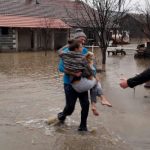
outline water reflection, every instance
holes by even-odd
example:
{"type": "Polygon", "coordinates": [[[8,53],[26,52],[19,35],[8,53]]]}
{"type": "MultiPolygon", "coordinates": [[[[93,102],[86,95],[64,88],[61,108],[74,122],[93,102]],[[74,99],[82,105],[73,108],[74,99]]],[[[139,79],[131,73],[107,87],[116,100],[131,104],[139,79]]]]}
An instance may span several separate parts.
{"type": "MultiPolygon", "coordinates": [[[[107,57],[107,70],[105,73],[99,74],[105,93],[113,105],[111,109],[101,106],[100,103],[97,104],[98,110],[101,114],[100,117],[96,118],[90,113],[88,123],[89,127],[97,127],[96,134],[81,135],[76,131],[80,118],[80,107],[78,103],[77,104],[75,112],[67,121],[67,126],[63,128],[51,126],[50,127],[46,126],[44,122],[47,117],[54,115],[63,108],[65,99],[63,91],[62,74],[58,72],[57,67],[59,59],[56,52],[48,52],[47,56],[45,56],[44,52],[24,52],[20,53],[0,53],[0,103],[1,125],[17,123],[25,127],[35,129],[41,129],[45,135],[54,136],[58,141],[54,142],[53,138],[47,141],[51,143],[55,142],[55,150],[73,150],[77,148],[80,150],[89,150],[110,149],[119,150],[124,148],[119,145],[121,143],[118,137],[121,137],[131,144],[134,149],[150,149],[148,142],[150,139],[149,129],[150,131],[149,123],[150,125],[149,116],[150,101],[149,97],[144,98],[145,95],[149,95],[149,91],[145,89],[141,86],[137,87],[134,96],[132,89],[122,90],[118,85],[119,80],[122,75],[129,77],[134,75],[138,72],[140,72],[150,65],[150,60],[138,59],[135,60],[133,53],[125,56],[113,56],[107,57]],[[107,131],[101,126],[105,126],[116,139],[111,137],[107,131]]],[[[99,51],[95,51],[99,65],[101,56],[99,51]]]]}
{"type": "Polygon", "coordinates": [[[0,72],[5,74],[8,75],[33,76],[39,75],[44,76],[42,75],[46,76],[50,74],[50,75],[56,73],[57,67],[58,58],[56,53],[50,52],[46,57],[45,54],[41,52],[37,53],[27,53],[23,52],[25,53],[16,53],[10,54],[12,53],[1,54],[0,57],[0,72]]]}

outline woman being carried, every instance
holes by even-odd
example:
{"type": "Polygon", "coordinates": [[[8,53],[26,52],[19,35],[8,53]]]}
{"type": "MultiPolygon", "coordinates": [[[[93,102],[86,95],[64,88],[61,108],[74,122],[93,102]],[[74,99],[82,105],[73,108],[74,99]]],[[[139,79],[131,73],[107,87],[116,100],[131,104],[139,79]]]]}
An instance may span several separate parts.
{"type": "Polygon", "coordinates": [[[108,105],[106,106],[112,107],[112,106],[108,101],[104,95],[102,91],[101,85],[99,81],[97,80],[96,75],[96,71],[93,65],[93,62],[94,54],[90,52],[85,56],[84,56],[81,54],[82,46],[79,41],[75,40],[71,40],[67,43],[69,43],[69,49],[70,51],[66,53],[59,51],[59,54],[62,59],[63,59],[65,70],[65,72],[72,75],[70,78],[72,85],[73,89],[80,93],[90,90],[91,101],[93,114],[95,115],[99,115],[99,114],[96,109],[96,96],[99,96],[103,105],[108,105]]]}

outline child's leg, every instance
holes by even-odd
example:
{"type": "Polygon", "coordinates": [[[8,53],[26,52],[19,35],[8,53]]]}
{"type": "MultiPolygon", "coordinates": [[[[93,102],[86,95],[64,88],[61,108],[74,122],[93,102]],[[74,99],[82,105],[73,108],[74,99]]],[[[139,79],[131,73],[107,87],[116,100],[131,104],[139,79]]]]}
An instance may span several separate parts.
{"type": "Polygon", "coordinates": [[[112,107],[112,105],[104,95],[102,95],[100,96],[101,100],[101,104],[104,105],[109,106],[107,107],[112,107]]]}
{"type": "Polygon", "coordinates": [[[99,116],[99,112],[98,114],[96,107],[96,103],[92,102],[91,105],[91,109],[93,113],[95,116],[99,116]]]}
{"type": "Polygon", "coordinates": [[[95,85],[90,91],[91,107],[92,111],[95,116],[99,116],[99,113],[97,112],[96,105],[97,100],[96,97],[96,91],[97,93],[95,85]]]}
{"type": "Polygon", "coordinates": [[[113,106],[111,104],[104,95],[102,89],[100,82],[98,82],[96,86],[97,88],[97,96],[99,96],[101,100],[101,104],[104,105],[111,107],[113,106]]]}

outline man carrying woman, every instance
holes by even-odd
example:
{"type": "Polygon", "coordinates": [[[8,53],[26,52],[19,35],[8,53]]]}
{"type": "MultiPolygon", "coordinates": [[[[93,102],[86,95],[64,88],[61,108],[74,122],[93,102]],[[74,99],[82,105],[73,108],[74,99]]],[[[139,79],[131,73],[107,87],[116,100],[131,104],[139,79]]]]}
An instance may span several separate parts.
{"type": "MultiPolygon", "coordinates": [[[[63,111],[58,114],[58,119],[62,122],[64,122],[67,116],[71,115],[73,113],[77,99],[78,97],[81,107],[81,121],[78,130],[81,131],[87,131],[87,120],[89,109],[89,104],[88,91],[81,93],[76,92],[72,87],[71,85],[70,78],[69,74],[65,73],[63,60],[60,60],[59,65],[59,71],[63,72],[64,74],[64,79],[63,77],[64,83],[64,89],[66,101],[66,104],[63,111]]],[[[83,32],[82,30],[77,30],[74,36],[74,38],[79,40],[83,46],[86,40],[86,36],[83,32]]],[[[83,55],[87,54],[88,50],[87,49],[83,47],[81,52],[83,55]]],[[[63,51],[67,53],[69,51],[68,47],[64,47],[63,50],[63,51]]],[[[81,75],[77,73],[76,76],[80,76],[81,75]]]]}
{"type": "MultiPolygon", "coordinates": [[[[64,47],[59,52],[63,59],[62,58],[59,65],[59,69],[60,71],[65,73],[64,78],[64,87],[66,99],[66,105],[63,111],[64,112],[62,112],[58,114],[58,118],[62,123],[66,118],[66,116],[71,115],[74,110],[75,104],[78,97],[79,99],[82,110],[81,111],[81,122],[78,130],[81,131],[87,131],[87,121],[89,106],[88,94],[88,90],[89,90],[97,84],[95,83],[90,88],[86,87],[84,87],[82,86],[88,85],[81,82],[78,82],[78,84],[80,88],[80,91],[78,87],[77,89],[73,86],[71,78],[76,79],[74,78],[78,79],[78,81],[82,79],[87,79],[85,78],[81,78],[80,76],[84,74],[86,76],[90,74],[90,77],[92,77],[93,72],[90,68],[88,64],[86,65],[87,67],[83,66],[85,67],[82,66],[83,64],[82,58],[86,58],[84,57],[87,53],[88,52],[86,48],[83,48],[83,45],[86,39],[86,35],[83,33],[81,29],[79,30],[77,30],[75,34],[75,39],[73,43],[70,46],[68,45],[64,47]],[[66,69],[68,67],[67,66],[71,69],[70,71],[66,69]],[[75,71],[74,73],[74,68],[76,71],[76,67],[78,71],[77,72],[75,71]],[[86,70],[86,74],[85,72],[85,68],[87,68],[86,70]],[[81,70],[84,70],[84,72],[82,71],[81,73],[81,70]],[[80,84],[82,83],[83,85],[80,84]]],[[[102,102],[101,103],[110,107],[111,105],[106,99],[102,98],[102,102]]],[[[94,109],[94,111],[93,111],[95,115],[99,115],[98,114],[96,111],[96,107],[93,105],[92,105],[94,109]]],[[[88,80],[88,78],[86,81],[91,83],[93,80],[88,80]]],[[[95,94],[95,90],[93,91],[94,95],[97,95],[97,91],[95,94]]],[[[96,80],[94,80],[95,81],[96,83],[96,80]]]]}

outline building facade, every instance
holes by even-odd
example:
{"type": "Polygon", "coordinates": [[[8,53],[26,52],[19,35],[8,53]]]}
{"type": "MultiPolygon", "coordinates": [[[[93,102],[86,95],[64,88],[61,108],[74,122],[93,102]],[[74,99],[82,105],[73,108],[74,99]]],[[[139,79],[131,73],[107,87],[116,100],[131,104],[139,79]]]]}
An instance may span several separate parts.
{"type": "Polygon", "coordinates": [[[27,0],[22,1],[14,0],[10,1],[6,0],[7,1],[0,0],[0,50],[1,52],[10,51],[26,51],[31,50],[29,51],[43,50],[47,49],[48,50],[54,50],[59,49],[59,48],[67,43],[67,41],[71,27],[64,22],[59,16],[55,17],[50,16],[51,13],[52,12],[48,10],[50,9],[46,4],[49,2],[38,4],[34,3],[34,0],[31,4],[26,1],[27,0]],[[49,11],[49,13],[45,13],[48,12],[49,11]]]}

